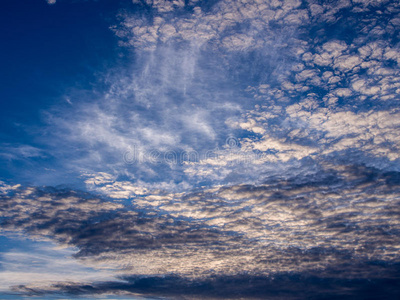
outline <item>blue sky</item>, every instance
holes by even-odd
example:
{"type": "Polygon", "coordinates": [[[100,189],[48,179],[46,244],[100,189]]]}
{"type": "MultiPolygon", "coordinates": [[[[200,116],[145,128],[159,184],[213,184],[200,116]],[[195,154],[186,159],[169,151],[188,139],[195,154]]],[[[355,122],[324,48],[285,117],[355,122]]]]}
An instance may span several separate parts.
{"type": "Polygon", "coordinates": [[[383,299],[398,297],[399,266],[400,116],[399,104],[400,82],[400,6],[397,1],[341,0],[221,0],[217,1],[145,0],[122,1],[88,0],[6,1],[0,3],[1,66],[0,155],[1,295],[9,298],[40,297],[115,298],[162,297],[278,299],[346,297],[364,299],[369,295],[383,299]]]}

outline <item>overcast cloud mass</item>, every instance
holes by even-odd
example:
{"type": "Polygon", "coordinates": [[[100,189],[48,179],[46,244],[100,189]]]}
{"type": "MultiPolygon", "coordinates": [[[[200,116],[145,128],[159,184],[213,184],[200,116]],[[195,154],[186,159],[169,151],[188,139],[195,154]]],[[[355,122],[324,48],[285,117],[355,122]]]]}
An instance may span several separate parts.
{"type": "Polygon", "coordinates": [[[0,139],[0,299],[66,299],[339,299],[397,299],[400,294],[400,2],[390,0],[143,0],[99,1],[67,0],[15,1],[7,0],[1,3],[3,49],[0,53],[3,70],[11,70],[2,77],[0,139]]]}

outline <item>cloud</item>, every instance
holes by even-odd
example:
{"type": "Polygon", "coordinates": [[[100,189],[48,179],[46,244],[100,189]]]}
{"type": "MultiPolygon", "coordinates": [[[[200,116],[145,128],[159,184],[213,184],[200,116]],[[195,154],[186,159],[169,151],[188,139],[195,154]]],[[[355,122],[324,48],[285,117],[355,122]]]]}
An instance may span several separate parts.
{"type": "MultiPolygon", "coordinates": [[[[331,160],[336,158],[331,156],[327,157],[326,155],[343,151],[352,151],[356,153],[360,153],[373,158],[384,158],[393,162],[392,166],[395,166],[398,155],[400,138],[396,133],[400,125],[398,124],[399,114],[396,109],[380,111],[373,110],[357,113],[341,109],[333,110],[321,108],[312,100],[306,100],[286,107],[287,116],[281,123],[287,127],[271,130],[270,124],[275,121],[275,116],[269,113],[257,112],[259,122],[254,121],[255,116],[245,123],[239,123],[242,129],[258,133],[263,137],[257,140],[249,139],[242,141],[242,146],[248,149],[258,150],[264,152],[263,158],[273,157],[277,161],[287,161],[291,159],[300,159],[311,156],[319,160],[331,160]]],[[[337,97],[350,96],[350,89],[335,90],[337,97]]]]}
{"type": "MultiPolygon", "coordinates": [[[[33,241],[22,235],[17,237],[13,236],[10,240],[16,240],[20,243],[6,252],[3,248],[1,253],[0,292],[9,290],[10,286],[29,285],[33,288],[46,286],[50,283],[63,282],[67,282],[72,279],[82,281],[102,281],[115,280],[114,274],[110,270],[106,270],[106,266],[98,266],[95,270],[80,263],[72,257],[74,250],[66,248],[62,249],[58,248],[54,243],[47,241],[33,241]]],[[[8,245],[8,240],[6,240],[2,237],[4,243],[8,245]]]]}
{"type": "MultiPolygon", "coordinates": [[[[338,35],[327,33],[318,40],[310,41],[305,39],[301,44],[297,41],[297,50],[298,60],[294,60],[288,72],[276,81],[268,80],[247,88],[257,102],[253,109],[245,111],[241,119],[231,118],[228,123],[234,128],[239,128],[258,136],[254,137],[247,137],[240,141],[241,145],[264,152],[262,158],[258,162],[266,161],[294,163],[292,161],[308,158],[316,161],[348,160],[343,154],[357,153],[363,155],[356,158],[353,154],[348,157],[349,162],[355,160],[384,168],[392,168],[397,170],[399,137],[395,133],[397,129],[397,104],[398,74],[397,49],[394,32],[389,25],[394,17],[391,12],[398,5],[392,2],[384,4],[392,7],[384,10],[385,17],[374,14],[366,14],[368,4],[361,2],[352,7],[350,1],[343,1],[339,3],[322,5],[309,1],[312,18],[310,23],[320,27],[321,22],[334,23],[336,28],[349,26],[356,17],[362,20],[362,25],[354,24],[356,33],[345,40],[338,40],[338,35]],[[364,27],[375,28],[379,24],[380,28],[386,28],[385,34],[392,37],[385,40],[375,31],[370,35],[363,31],[364,27]],[[333,17],[340,11],[349,9],[350,16],[345,23],[338,17],[333,17]],[[377,124],[384,120],[390,120],[391,124],[377,124]]],[[[375,3],[378,7],[384,3],[375,3]]]]}
{"type": "MultiPolygon", "coordinates": [[[[311,297],[335,297],[340,296],[346,298],[369,297],[383,297],[392,298],[398,296],[399,290],[397,284],[398,266],[392,266],[388,272],[392,278],[386,281],[379,278],[366,279],[360,278],[347,279],[335,278],[321,278],[310,276],[303,276],[299,274],[279,275],[273,278],[243,274],[235,276],[216,276],[196,281],[190,281],[178,276],[148,277],[126,277],[127,282],[104,282],[92,284],[66,283],[58,283],[46,288],[38,288],[27,286],[21,286],[15,287],[15,291],[32,295],[42,295],[56,289],[68,294],[80,295],[107,294],[130,295],[139,293],[148,296],[165,296],[170,298],[181,297],[190,297],[190,299],[239,299],[244,297],[248,299],[261,299],[266,297],[270,299],[295,299],[311,297]],[[303,287],[307,285],[307,291],[303,287]]],[[[379,271],[378,266],[369,266],[379,271]]]]}
{"type": "Polygon", "coordinates": [[[48,4],[52,5],[56,3],[56,0],[46,0],[48,4]]]}
{"type": "MultiPolygon", "coordinates": [[[[387,141],[368,146],[368,139],[358,137],[362,128],[347,126],[356,131],[316,142],[331,130],[318,128],[314,123],[325,113],[334,118],[345,112],[352,114],[364,113],[367,106],[371,114],[383,110],[393,119],[392,110],[396,105],[400,88],[398,63],[399,57],[396,41],[398,20],[398,3],[391,1],[367,2],[346,0],[322,3],[318,1],[269,1],[265,3],[251,0],[237,1],[218,1],[209,5],[198,1],[134,1],[132,7],[121,11],[112,29],[119,39],[119,45],[133,52],[135,64],[118,65],[103,77],[104,90],[95,91],[89,101],[86,91],[70,100],[75,104],[62,111],[55,108],[45,114],[47,123],[52,129],[50,135],[43,135],[39,140],[50,148],[46,153],[31,149],[20,150],[30,158],[34,155],[60,158],[58,163],[76,177],[86,174],[107,173],[124,187],[107,184],[100,187],[115,198],[128,199],[143,189],[154,188],[155,184],[175,186],[175,191],[199,184],[194,178],[203,179],[207,184],[240,183],[237,169],[246,170],[249,178],[258,177],[253,173],[272,163],[293,165],[304,159],[324,160],[328,154],[350,149],[365,154],[369,161],[373,155],[375,167],[385,158],[391,162],[396,162],[397,141],[394,134],[389,137],[388,130],[395,130],[396,126],[373,131],[387,141]],[[179,154],[194,151],[203,159],[208,152],[218,152],[220,158],[180,164],[154,163],[148,158],[161,157],[170,152],[179,154]],[[239,155],[222,150],[228,136],[236,136],[243,148],[239,155]],[[299,103],[312,106],[314,110],[302,109],[303,116],[292,116],[290,110],[299,103]],[[126,153],[135,153],[135,157],[126,163],[126,153]],[[251,161],[247,167],[242,168],[244,158],[251,161]],[[214,173],[211,166],[217,164],[221,165],[214,173]]],[[[14,149],[8,148],[4,155],[15,157],[14,149]]]]}
{"type": "MultiPolygon", "coordinates": [[[[267,35],[268,41],[253,46],[255,41],[260,41],[269,20],[264,20],[260,28],[257,21],[268,16],[258,11],[260,5],[254,2],[244,3],[218,3],[208,11],[192,2],[193,12],[183,11],[185,17],[174,18],[170,8],[181,10],[181,4],[169,2],[142,2],[141,5],[151,6],[160,13],[150,21],[129,12],[121,13],[122,23],[113,29],[126,43],[133,46],[139,62],[133,70],[119,71],[106,78],[110,90],[91,103],[74,99],[74,107],[69,108],[67,112],[49,111],[47,123],[54,128],[54,137],[44,142],[49,143],[57,156],[66,158],[64,165],[73,171],[90,173],[104,171],[115,176],[125,177],[135,183],[154,181],[162,182],[166,178],[179,182],[187,182],[185,165],[172,167],[167,164],[151,164],[144,158],[150,154],[163,155],[169,151],[177,153],[194,151],[202,155],[223,144],[227,136],[232,135],[232,128],[227,125],[227,117],[239,116],[242,111],[252,107],[252,102],[242,101],[250,96],[236,97],[244,92],[243,74],[247,74],[253,67],[242,64],[236,66],[232,62],[248,59],[247,50],[252,49],[268,49],[269,56],[262,59],[273,73],[295,43],[290,33],[280,36],[279,32],[271,31],[271,36],[267,35]],[[142,163],[126,164],[123,159],[126,152],[135,152],[142,163]],[[254,27],[251,34],[244,28],[239,35],[231,27],[250,21],[254,27]],[[244,66],[239,76],[232,82],[231,74],[244,66]],[[217,40],[222,49],[214,51],[212,45],[217,40]],[[219,51],[225,50],[223,44],[231,50],[229,55],[219,51]],[[106,168],[100,171],[99,164],[106,168]]],[[[295,1],[271,3],[267,8],[275,22],[283,22],[280,27],[287,23],[280,18],[287,18],[296,27],[297,17],[305,13],[299,10],[300,2],[295,1]]],[[[114,196],[123,197],[121,193],[114,196]]]]}
{"type": "MultiPolygon", "coordinates": [[[[398,172],[382,172],[371,168],[335,165],[324,165],[319,171],[287,179],[274,178],[267,183],[259,185],[238,185],[209,188],[184,193],[154,192],[132,198],[132,205],[108,202],[88,194],[68,190],[25,188],[4,192],[1,201],[1,227],[4,232],[23,232],[37,238],[46,237],[62,245],[76,247],[75,258],[93,268],[108,265],[119,276],[128,282],[90,283],[93,287],[92,293],[110,293],[114,291],[147,293],[152,294],[156,288],[159,294],[168,295],[171,291],[160,288],[160,280],[171,280],[171,286],[188,285],[187,289],[208,281],[212,286],[221,280],[235,280],[244,274],[257,281],[260,276],[269,282],[281,274],[301,274],[306,277],[335,278],[340,282],[349,278],[374,278],[378,281],[385,277],[399,257],[399,242],[397,233],[399,200],[398,172]],[[370,262],[380,262],[372,269],[370,262]],[[147,280],[149,285],[140,285],[147,280]]],[[[237,285],[237,294],[260,293],[265,296],[268,290],[249,287],[247,281],[243,281],[243,285],[237,285]]],[[[54,292],[74,292],[76,283],[59,282],[51,286],[54,292]]],[[[47,282],[26,289],[22,286],[16,288],[19,292],[46,291],[47,282]]],[[[221,295],[229,295],[229,288],[221,290],[221,295]]],[[[82,293],[90,292],[85,288],[79,288],[82,293]]],[[[202,290],[196,290],[200,297],[202,290]]]]}
{"type": "MultiPolygon", "coordinates": [[[[278,294],[285,299],[293,294],[314,298],[362,295],[371,296],[371,283],[376,294],[397,294],[399,251],[399,193],[400,113],[398,107],[400,53],[398,49],[399,4],[394,1],[316,1],[280,0],[263,2],[248,0],[215,2],[135,0],[132,9],[121,10],[113,30],[128,53],[125,62],[103,76],[100,86],[89,98],[87,91],[75,94],[68,107],[50,109],[44,114],[48,127],[38,141],[48,146],[48,152],[33,146],[2,144],[0,156],[10,162],[55,156],[63,180],[77,177],[88,192],[50,187],[29,187],[1,182],[0,220],[2,233],[21,232],[35,239],[49,239],[62,246],[73,247],[75,260],[96,269],[105,264],[119,280],[81,277],[71,281],[59,277],[57,283],[46,282],[28,282],[21,270],[12,270],[15,260],[40,260],[46,268],[53,264],[64,267],[58,258],[47,260],[36,253],[17,252],[4,254],[8,271],[3,276],[22,276],[14,290],[22,294],[41,295],[48,293],[82,294],[129,293],[205,298],[212,292],[216,298],[264,298],[278,294]],[[311,289],[303,292],[304,284],[311,289]]],[[[43,269],[30,266],[31,274],[44,273],[43,269]]]]}
{"type": "Polygon", "coordinates": [[[7,194],[15,190],[19,190],[17,189],[21,187],[21,185],[19,184],[13,185],[9,185],[2,181],[0,181],[0,193],[5,194],[7,194]]]}
{"type": "Polygon", "coordinates": [[[9,144],[3,143],[0,147],[0,156],[9,161],[14,160],[25,160],[30,158],[39,157],[45,157],[46,155],[44,151],[39,148],[31,146],[32,145],[21,145],[9,144]]]}
{"type": "Polygon", "coordinates": [[[187,8],[183,2],[172,2],[168,1],[158,2],[145,1],[145,5],[157,10],[159,15],[151,21],[144,18],[138,18],[126,13],[121,14],[122,21],[120,26],[115,26],[114,29],[118,36],[125,40],[125,45],[130,45],[143,50],[154,50],[158,42],[165,43],[171,41],[188,41],[192,43],[203,44],[214,41],[228,51],[242,51],[248,49],[259,48],[274,41],[262,32],[266,30],[271,34],[276,34],[270,28],[269,22],[287,26],[285,27],[303,25],[308,22],[308,14],[306,10],[300,9],[301,1],[275,1],[268,3],[260,3],[256,1],[236,1],[232,2],[220,1],[212,6],[209,11],[203,11],[201,3],[194,2],[188,3],[187,8]],[[249,23],[252,30],[244,30],[239,33],[232,30],[237,25],[249,23]],[[178,17],[169,14],[175,10],[180,10],[183,14],[178,17]]]}
{"type": "Polygon", "coordinates": [[[236,185],[175,194],[160,191],[132,198],[132,206],[104,201],[90,195],[66,190],[28,188],[1,198],[2,231],[22,231],[36,237],[44,236],[64,245],[77,247],[78,251],[75,256],[89,264],[106,263],[126,274],[139,274],[144,275],[173,273],[186,277],[208,276],[214,274],[234,275],[240,272],[271,274],[296,271],[309,273],[322,272],[328,267],[348,269],[348,272],[357,272],[348,261],[350,256],[355,262],[364,263],[371,260],[394,262],[398,259],[398,239],[394,234],[397,229],[398,199],[397,172],[381,173],[373,169],[336,166],[327,166],[314,174],[258,185],[236,185]],[[318,251],[318,259],[310,261],[313,251],[318,251]]]}

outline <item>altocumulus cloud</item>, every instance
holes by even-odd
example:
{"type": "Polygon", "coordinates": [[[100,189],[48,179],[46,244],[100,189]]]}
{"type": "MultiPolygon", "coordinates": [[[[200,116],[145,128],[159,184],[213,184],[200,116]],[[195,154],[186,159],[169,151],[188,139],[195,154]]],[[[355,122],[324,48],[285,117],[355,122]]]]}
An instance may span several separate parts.
{"type": "Polygon", "coordinates": [[[209,184],[252,183],[263,177],[266,170],[274,169],[291,176],[291,167],[302,166],[307,169],[311,158],[315,164],[335,161],[340,164],[355,163],[388,170],[398,171],[399,137],[396,133],[398,126],[398,63],[400,58],[397,45],[399,30],[398,4],[393,1],[338,1],[323,3],[316,1],[219,1],[211,5],[195,1],[185,3],[181,1],[135,1],[135,11],[122,10],[118,17],[120,22],[111,28],[120,39],[120,45],[133,53],[136,61],[130,66],[110,72],[104,79],[110,88],[94,101],[86,101],[77,94],[73,100],[77,104],[66,111],[49,111],[48,119],[55,136],[46,140],[58,157],[66,157],[64,166],[78,173],[106,172],[112,176],[128,178],[133,184],[158,186],[182,191],[201,182],[209,184]],[[156,164],[145,161],[126,165],[121,157],[133,149],[139,158],[155,151],[162,156],[169,151],[198,153],[200,159],[173,165],[164,162],[156,164]],[[235,153],[223,146],[228,136],[237,136],[239,149],[235,153]],[[204,158],[209,151],[216,153],[217,158],[210,157],[204,158]],[[243,164],[243,156],[252,157],[243,164]]]}
{"type": "Polygon", "coordinates": [[[349,296],[369,290],[368,282],[375,286],[386,280],[392,282],[385,293],[392,295],[397,292],[399,249],[399,174],[395,172],[381,172],[375,169],[331,166],[326,166],[325,171],[299,180],[278,180],[261,185],[236,185],[176,194],[165,193],[151,194],[132,199],[131,206],[105,201],[91,195],[69,190],[11,187],[1,196],[2,230],[21,231],[32,236],[50,238],[60,244],[77,247],[76,258],[94,267],[105,262],[113,267],[121,280],[113,282],[95,282],[88,285],[73,282],[55,283],[51,286],[15,286],[15,291],[34,293],[56,292],[93,293],[139,292],[149,295],[177,295],[177,288],[182,294],[192,294],[197,297],[208,297],[204,288],[217,291],[215,296],[226,297],[273,295],[273,291],[287,293],[300,290],[296,283],[299,275],[314,288],[307,292],[318,294],[321,288],[326,288],[326,294],[334,293],[338,286],[347,285],[347,290],[339,292],[349,296]]]}
{"type": "MultiPolygon", "coordinates": [[[[67,96],[73,104],[66,109],[52,108],[44,114],[52,133],[41,138],[53,155],[60,158],[61,172],[68,170],[82,180],[86,193],[72,189],[2,184],[1,188],[1,231],[19,232],[38,239],[46,238],[66,247],[73,247],[75,260],[95,269],[105,264],[112,269],[116,279],[24,284],[12,286],[15,293],[34,295],[58,294],[91,295],[113,294],[200,298],[353,298],[394,298],[399,296],[400,231],[400,157],[399,66],[400,6],[397,1],[338,0],[334,1],[299,0],[241,1],[135,1],[130,8],[121,9],[110,29],[119,40],[119,46],[129,52],[133,61],[108,73],[104,78],[105,91],[95,91],[89,102],[86,91],[67,96]],[[168,163],[165,154],[197,153],[196,159],[168,163]],[[165,159],[156,162],[143,159],[149,152],[165,159]],[[123,156],[133,150],[138,159],[128,163],[123,156]]],[[[25,159],[47,156],[46,151],[28,146],[5,145],[2,155],[14,159],[19,152],[25,159]]]]}

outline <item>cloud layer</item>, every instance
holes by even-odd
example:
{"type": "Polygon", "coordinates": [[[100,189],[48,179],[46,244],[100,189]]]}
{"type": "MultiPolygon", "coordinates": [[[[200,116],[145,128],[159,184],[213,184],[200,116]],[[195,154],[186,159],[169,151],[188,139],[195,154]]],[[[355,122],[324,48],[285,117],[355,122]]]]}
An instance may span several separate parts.
{"type": "Polygon", "coordinates": [[[107,264],[116,280],[79,282],[75,280],[36,284],[17,284],[13,288],[16,293],[35,295],[60,294],[130,294],[195,298],[264,298],[395,297],[399,295],[400,199],[400,120],[399,102],[400,82],[400,4],[396,1],[343,0],[331,1],[304,0],[226,1],[135,0],[120,11],[110,29],[117,36],[124,62],[100,76],[100,83],[91,90],[66,93],[68,107],[55,106],[42,113],[46,124],[37,140],[45,149],[26,145],[2,144],[0,156],[11,162],[30,162],[50,157],[58,159],[52,172],[62,185],[72,178],[79,181],[86,192],[34,182],[31,187],[15,183],[0,185],[0,221],[2,233],[19,232],[36,239],[48,239],[63,246],[74,247],[76,260],[95,269],[107,264]]]}
{"type": "Polygon", "coordinates": [[[111,28],[120,39],[120,46],[131,52],[133,62],[124,67],[120,66],[103,78],[108,90],[95,95],[94,100],[86,101],[87,93],[73,95],[73,106],[64,111],[48,111],[47,120],[55,135],[43,141],[52,147],[52,154],[66,159],[62,164],[77,175],[105,172],[121,181],[128,181],[139,189],[160,187],[182,192],[201,183],[212,185],[250,183],[263,179],[262,170],[278,170],[290,178],[291,168],[308,168],[310,158],[316,165],[334,161],[346,164],[357,163],[385,170],[399,171],[398,102],[399,53],[398,49],[399,7],[395,1],[343,1],[322,3],[315,1],[219,1],[209,5],[195,1],[135,1],[133,10],[121,10],[118,23],[111,28]],[[165,157],[180,158],[182,153],[195,153],[195,160],[167,161],[165,157]],[[235,153],[225,141],[231,137],[236,138],[235,153]],[[164,159],[154,163],[154,157],[164,159]]]}
{"type": "MultiPolygon", "coordinates": [[[[306,178],[301,182],[280,180],[259,186],[242,185],[201,190],[184,194],[154,193],[134,198],[130,206],[104,201],[87,194],[66,190],[9,187],[8,194],[1,197],[2,230],[21,231],[35,237],[46,237],[64,245],[77,247],[76,258],[94,267],[101,263],[111,265],[122,279],[140,275],[154,283],[156,289],[165,274],[173,274],[174,285],[191,285],[190,280],[219,282],[221,276],[233,279],[240,274],[247,274],[251,280],[298,273],[307,277],[334,278],[339,281],[349,279],[385,278],[395,270],[399,257],[399,231],[400,227],[398,172],[381,173],[374,169],[339,166],[327,166],[325,172],[306,178]]],[[[135,290],[135,283],[123,284],[125,291],[135,290]]],[[[249,286],[245,283],[237,292],[247,293],[249,286]]],[[[52,288],[69,289],[63,283],[52,288]]]]}

